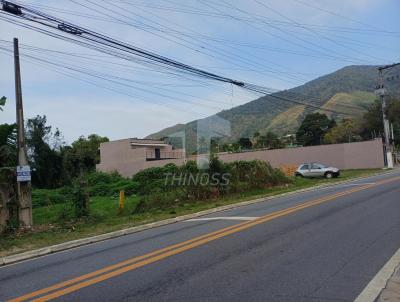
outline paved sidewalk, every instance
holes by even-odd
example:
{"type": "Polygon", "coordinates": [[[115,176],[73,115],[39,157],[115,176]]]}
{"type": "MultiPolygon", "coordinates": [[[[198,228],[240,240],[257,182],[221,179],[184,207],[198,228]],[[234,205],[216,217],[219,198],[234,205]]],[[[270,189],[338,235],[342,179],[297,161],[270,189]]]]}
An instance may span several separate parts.
{"type": "Polygon", "coordinates": [[[400,267],[399,265],[391,277],[388,281],[385,288],[382,291],[376,301],[377,302],[400,302],[400,267]]]}

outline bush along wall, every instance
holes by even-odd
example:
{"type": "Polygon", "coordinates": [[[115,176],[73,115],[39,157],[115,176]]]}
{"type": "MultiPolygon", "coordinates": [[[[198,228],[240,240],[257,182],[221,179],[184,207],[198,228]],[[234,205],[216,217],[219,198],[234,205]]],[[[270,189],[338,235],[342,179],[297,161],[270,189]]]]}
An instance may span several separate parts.
{"type": "MultiPolygon", "coordinates": [[[[91,197],[100,196],[117,198],[120,191],[124,190],[126,196],[139,195],[139,202],[132,213],[141,213],[152,210],[163,210],[172,208],[192,202],[214,199],[235,194],[239,194],[256,189],[270,188],[286,184],[291,181],[278,169],[272,168],[271,164],[261,161],[238,161],[230,163],[225,163],[212,156],[206,169],[199,169],[196,161],[189,161],[180,167],[173,164],[168,164],[162,167],[156,167],[143,170],[128,179],[123,177],[117,173],[92,172],[85,175],[84,180],[87,194],[91,197]]],[[[33,207],[40,207],[54,204],[67,203],[74,204],[76,197],[76,191],[73,186],[67,186],[56,189],[33,189],[33,207]]]]}
{"type": "Polygon", "coordinates": [[[197,201],[213,199],[229,195],[242,193],[251,190],[269,188],[287,184],[291,181],[281,170],[273,168],[269,163],[261,161],[238,161],[230,163],[224,163],[215,157],[211,157],[208,168],[202,170],[198,168],[196,162],[190,161],[184,165],[179,167],[172,164],[159,168],[152,168],[140,172],[133,177],[134,181],[139,183],[139,193],[141,196],[140,200],[133,213],[140,213],[152,210],[159,210],[166,209],[185,204],[192,201],[197,201]]]}

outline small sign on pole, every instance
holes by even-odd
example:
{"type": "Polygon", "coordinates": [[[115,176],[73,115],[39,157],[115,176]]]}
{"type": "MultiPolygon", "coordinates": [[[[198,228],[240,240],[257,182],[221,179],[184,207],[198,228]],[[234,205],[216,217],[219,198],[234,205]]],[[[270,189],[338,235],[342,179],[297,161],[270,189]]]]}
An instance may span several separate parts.
{"type": "Polygon", "coordinates": [[[16,172],[17,170],[17,182],[27,182],[31,181],[31,170],[29,165],[26,165],[22,166],[17,166],[16,172]]]}
{"type": "Polygon", "coordinates": [[[375,90],[375,94],[379,96],[384,96],[386,93],[386,89],[384,88],[379,88],[375,90]]]}

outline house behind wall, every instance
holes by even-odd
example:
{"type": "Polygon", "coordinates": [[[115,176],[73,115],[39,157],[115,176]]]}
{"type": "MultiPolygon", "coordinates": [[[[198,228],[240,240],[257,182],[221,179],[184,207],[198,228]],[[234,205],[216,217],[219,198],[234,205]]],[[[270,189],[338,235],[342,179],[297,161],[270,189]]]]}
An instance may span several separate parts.
{"type": "MultiPolygon", "coordinates": [[[[240,160],[260,160],[270,162],[273,167],[289,166],[292,165],[296,166],[306,162],[318,162],[337,167],[341,169],[354,169],[383,168],[384,166],[382,141],[380,139],[362,142],[305,147],[269,150],[263,150],[235,153],[217,153],[219,159],[226,162],[230,162],[240,160]]],[[[101,163],[97,165],[97,170],[107,172],[116,171],[126,177],[130,177],[141,170],[152,167],[159,167],[169,163],[173,163],[177,165],[182,165],[185,161],[184,150],[172,150],[172,146],[167,144],[162,141],[131,139],[122,140],[103,143],[100,146],[100,151],[101,163]],[[160,149],[157,152],[157,157],[155,149],[160,149]]]]}
{"type": "Polygon", "coordinates": [[[167,144],[163,141],[158,140],[138,139],[129,138],[120,140],[103,143],[100,146],[100,162],[96,167],[98,171],[109,172],[116,171],[125,177],[130,177],[132,176],[141,170],[152,167],[162,166],[169,163],[180,165],[184,163],[184,150],[173,150],[171,145],[167,144]]]}

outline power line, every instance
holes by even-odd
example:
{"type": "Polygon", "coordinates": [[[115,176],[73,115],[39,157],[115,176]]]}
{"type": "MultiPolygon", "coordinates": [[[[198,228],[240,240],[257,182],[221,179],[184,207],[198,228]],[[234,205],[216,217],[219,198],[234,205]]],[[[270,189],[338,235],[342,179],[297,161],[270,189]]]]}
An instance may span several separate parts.
{"type": "Polygon", "coordinates": [[[41,24],[41,25],[67,33],[91,42],[100,44],[100,45],[130,53],[145,59],[192,74],[202,77],[233,84],[239,86],[243,86],[245,83],[209,72],[191,66],[140,48],[117,40],[90,30],[80,27],[68,22],[51,16],[36,10],[34,10],[17,5],[7,1],[2,0],[0,1],[3,5],[3,12],[11,13],[6,10],[8,5],[12,5],[18,9],[16,14],[10,13],[14,16],[33,22],[41,24]]]}
{"type": "MultiPolygon", "coordinates": [[[[15,17],[39,24],[74,36],[74,39],[50,32],[46,31],[42,31],[54,37],[69,40],[84,46],[88,46],[92,48],[109,54],[116,55],[111,49],[119,51],[116,56],[125,59],[132,59],[129,57],[125,57],[126,53],[146,59],[146,61],[154,63],[188,74],[198,76],[204,78],[231,84],[238,86],[244,89],[262,94],[270,95],[274,98],[287,102],[301,104],[310,107],[321,109],[320,107],[314,105],[284,97],[270,94],[274,92],[274,89],[248,83],[242,82],[225,77],[203,70],[191,66],[139,48],[84,28],[35,10],[16,5],[8,1],[0,0],[3,5],[3,10],[15,17]],[[86,42],[80,41],[80,39],[86,40],[86,42]]],[[[343,114],[347,113],[325,109],[324,110],[343,114]]],[[[39,27],[35,30],[42,30],[39,27]]]]}
{"type": "MultiPolygon", "coordinates": [[[[368,54],[362,51],[358,50],[355,49],[344,44],[338,42],[324,35],[322,35],[316,31],[316,30],[305,27],[299,24],[300,27],[318,36],[320,36],[324,39],[334,44],[353,51],[358,52],[356,53],[362,54],[371,58],[381,60],[381,58],[378,58],[374,56],[368,54]]],[[[282,17],[294,23],[298,23],[296,21],[280,12],[267,5],[263,3],[258,0],[253,0],[257,3],[267,9],[272,11],[282,17]]]]}
{"type": "MultiPolygon", "coordinates": [[[[275,34],[270,32],[265,31],[263,28],[257,27],[252,24],[248,22],[244,22],[249,26],[263,32],[282,40],[305,49],[317,52],[334,58],[353,63],[368,62],[368,61],[353,57],[347,56],[343,56],[343,54],[336,52],[336,51],[315,43],[306,40],[302,38],[297,35],[290,32],[277,26],[267,22],[261,18],[250,13],[224,0],[220,0],[226,5],[224,6],[233,9],[249,16],[257,19],[261,22],[268,26],[297,40],[305,44],[305,45],[295,42],[291,40],[275,34]],[[306,45],[310,45],[312,47],[306,46],[306,45]],[[335,55],[330,54],[334,53],[335,55]]],[[[207,6],[217,9],[216,7],[211,5],[204,0],[197,0],[199,1],[207,6]]],[[[220,1],[217,5],[221,5],[220,1]]]]}
{"type": "MultiPolygon", "coordinates": [[[[131,97],[138,101],[148,104],[153,104],[175,110],[176,111],[180,111],[192,114],[197,114],[196,112],[185,110],[180,107],[178,108],[172,105],[159,102],[152,100],[149,102],[137,97],[137,95],[116,89],[111,87],[105,86],[94,81],[88,80],[88,79],[77,76],[72,73],[64,71],[60,71],[59,69],[49,66],[44,65],[46,64],[42,64],[33,58],[30,59],[25,57],[24,55],[23,60],[40,67],[51,71],[68,77],[79,81],[87,83],[91,85],[117,93],[122,95],[131,97]]],[[[6,53],[4,54],[9,55],[9,49],[5,49],[0,46],[0,51],[6,53]]]]}
{"type": "MultiPolygon", "coordinates": [[[[121,22],[126,25],[141,29],[163,39],[173,42],[207,56],[223,61],[228,62],[234,65],[242,67],[243,65],[238,64],[239,62],[253,66],[249,71],[256,72],[262,74],[263,70],[259,70],[259,66],[266,66],[257,62],[253,61],[248,58],[238,55],[220,48],[215,47],[211,49],[197,37],[193,35],[188,35],[184,33],[174,30],[158,22],[151,20],[125,8],[119,6],[114,3],[112,7],[122,10],[118,12],[112,9],[93,2],[94,1],[87,0],[87,2],[102,8],[105,12],[94,9],[97,12],[121,22]],[[127,12],[131,13],[134,15],[143,18],[164,28],[160,29],[149,25],[150,30],[142,27],[138,27],[130,22],[131,18],[125,14],[127,12]],[[172,40],[162,35],[155,33],[151,30],[154,30],[167,34],[179,40],[178,41],[172,40]],[[186,39],[185,38],[177,37],[177,34],[191,39],[202,44],[194,44],[186,39]],[[111,16],[108,12],[112,12],[119,16],[118,18],[111,16]],[[121,16],[130,21],[125,21],[119,18],[121,16]],[[195,45],[200,48],[193,48],[192,45],[195,45]],[[182,43],[182,42],[190,44],[189,46],[182,43]],[[215,52],[210,55],[209,51],[215,52]],[[220,55],[218,57],[214,54],[220,55]]],[[[286,80],[280,76],[284,73],[270,67],[269,67],[265,71],[273,74],[279,79],[286,80]]],[[[295,76],[291,75],[293,73],[286,72],[286,77],[291,79],[302,80],[295,76]]],[[[75,3],[85,7],[89,9],[93,9],[81,3],[79,3],[74,0],[69,0],[75,3]]],[[[282,65],[268,61],[269,64],[282,66],[282,65]]],[[[200,34],[192,30],[189,30],[199,36],[200,34]]],[[[169,23],[175,23],[169,20],[168,20],[169,23]]],[[[147,25],[144,22],[143,25],[147,25]]],[[[299,84],[297,82],[293,84],[299,84]]]]}
{"type": "MultiPolygon", "coordinates": [[[[117,0],[121,3],[154,9],[189,14],[211,17],[228,19],[231,17],[226,14],[219,12],[204,10],[194,7],[188,5],[183,3],[179,3],[178,7],[170,6],[164,6],[159,4],[147,3],[131,1],[121,0],[117,0]]],[[[392,31],[375,29],[371,29],[348,27],[330,26],[324,25],[310,24],[295,22],[287,22],[279,20],[272,19],[268,19],[268,22],[273,24],[286,26],[299,27],[299,23],[303,27],[313,28],[327,31],[346,32],[369,34],[377,34],[400,35],[400,32],[396,31],[392,31]]],[[[234,15],[235,19],[252,22],[253,23],[260,23],[259,20],[255,20],[254,18],[247,18],[240,16],[234,15]]],[[[168,2],[174,4],[173,1],[164,0],[164,2],[168,2]]],[[[115,0],[106,0],[109,2],[115,3],[115,0]]]]}
{"type": "Polygon", "coordinates": [[[360,24],[364,26],[367,26],[375,30],[380,31],[382,30],[378,28],[377,27],[360,21],[343,15],[336,12],[331,11],[325,8],[324,8],[314,5],[311,4],[301,0],[291,0],[308,7],[310,7],[317,10],[322,11],[324,12],[349,21],[360,24]]]}

